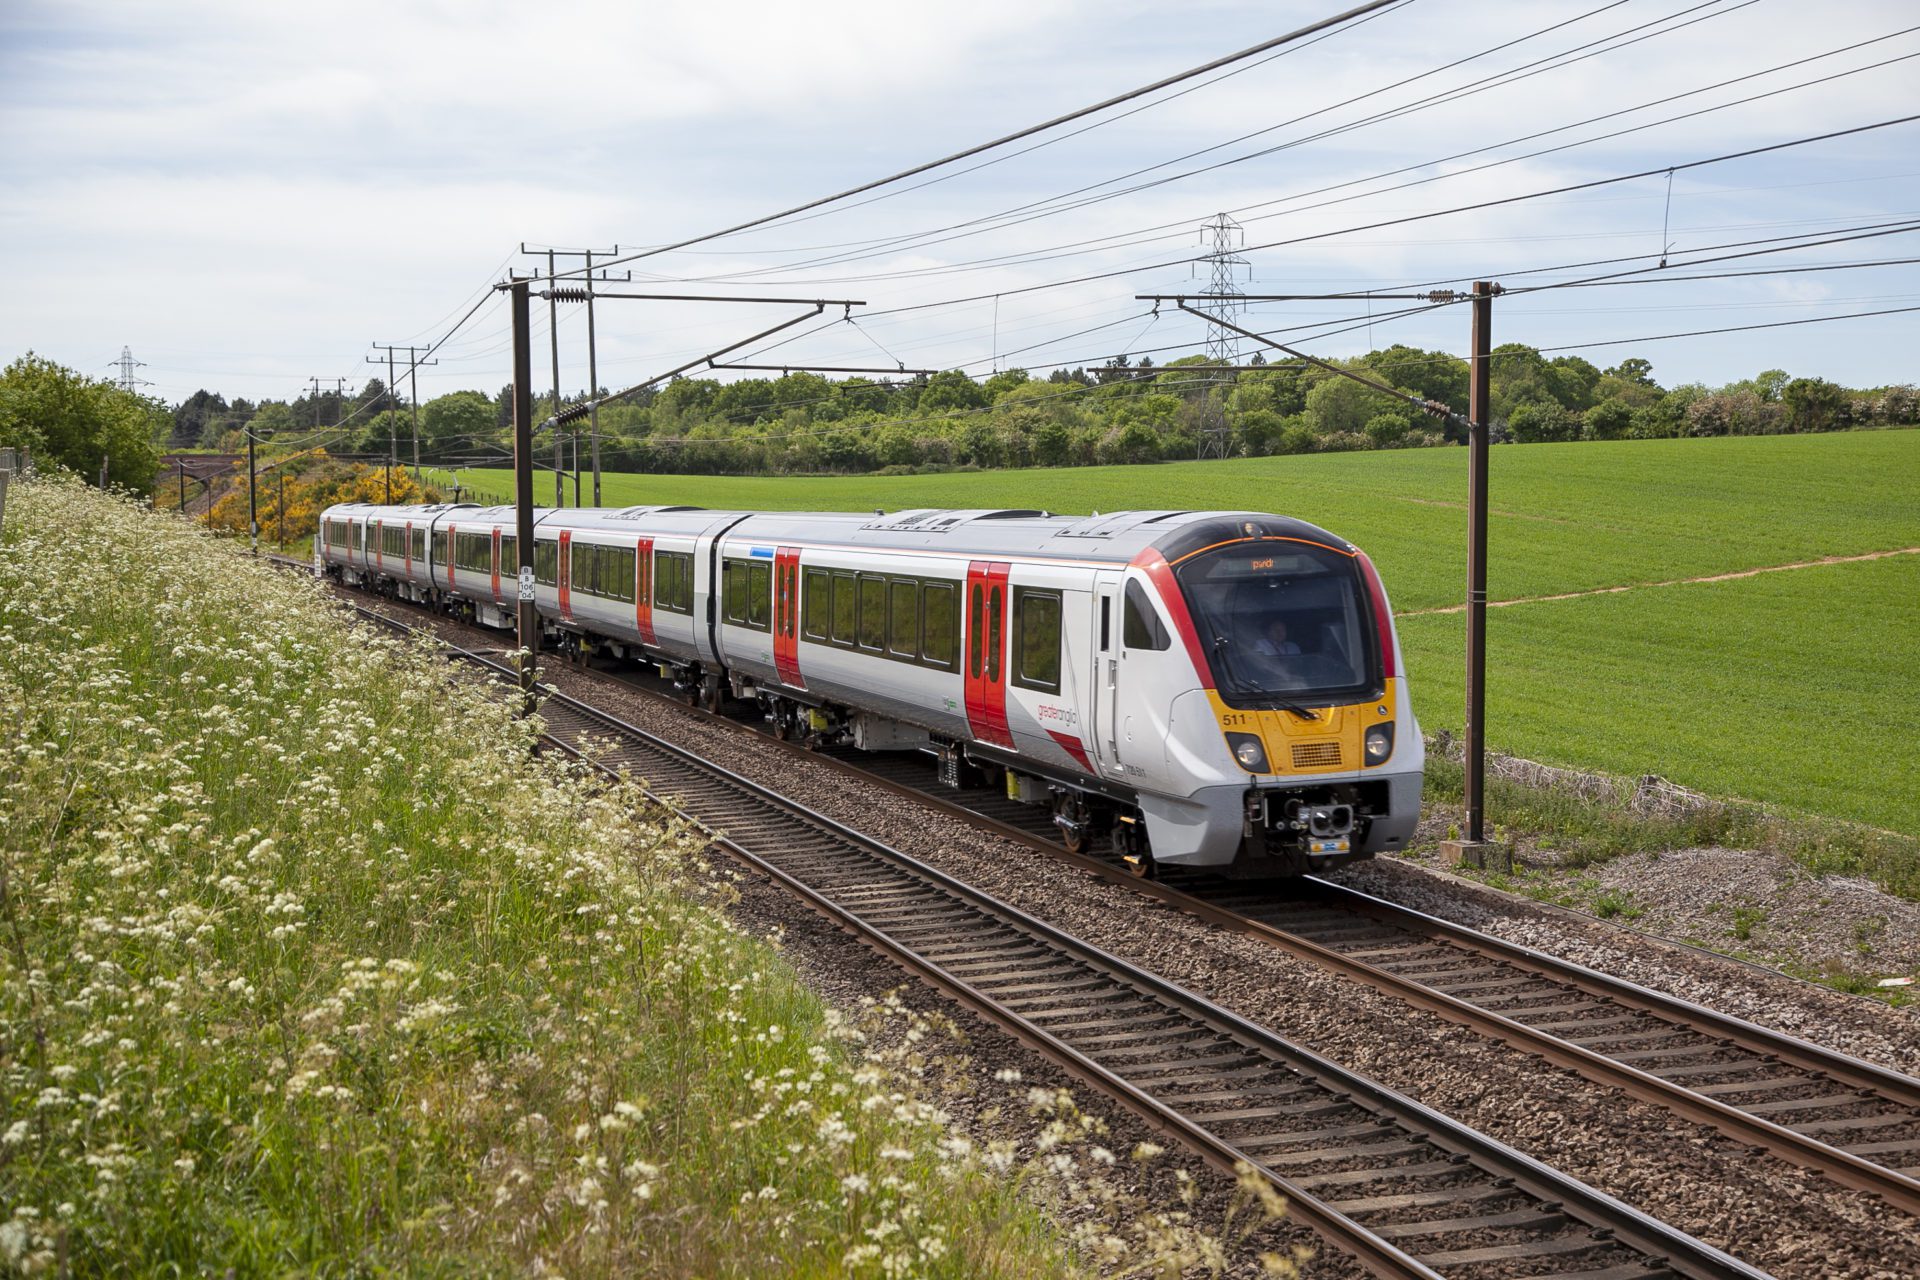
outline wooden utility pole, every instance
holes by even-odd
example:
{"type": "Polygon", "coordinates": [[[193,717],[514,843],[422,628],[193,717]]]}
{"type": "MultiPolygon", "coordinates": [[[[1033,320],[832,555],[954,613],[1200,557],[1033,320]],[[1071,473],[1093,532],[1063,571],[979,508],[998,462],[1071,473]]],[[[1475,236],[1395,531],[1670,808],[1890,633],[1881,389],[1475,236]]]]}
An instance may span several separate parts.
{"type": "MultiPolygon", "coordinates": [[[[557,302],[550,286],[548,291],[550,340],[552,364],[552,376],[553,416],[561,412],[561,392],[558,353],[557,322],[557,302]]],[[[553,467],[555,475],[556,507],[565,507],[565,487],[564,458],[561,435],[557,430],[554,434],[554,450],[553,467]]],[[[547,274],[550,285],[555,271],[555,250],[547,250],[548,267],[547,274]]]]}
{"type": "MultiPolygon", "coordinates": [[[[433,348],[420,348],[410,345],[402,347],[391,344],[373,343],[372,347],[377,351],[386,350],[391,379],[393,375],[393,353],[404,348],[408,353],[408,370],[410,382],[410,407],[412,438],[412,469],[417,480],[420,470],[419,406],[417,392],[417,369],[423,365],[437,365],[437,361],[421,357],[433,348]]],[[[369,357],[367,362],[374,362],[374,357],[369,357]]],[[[393,389],[389,386],[389,395],[393,389]]]]}
{"type": "Polygon", "coordinates": [[[1490,411],[1490,371],[1492,300],[1498,287],[1486,281],[1475,281],[1471,305],[1471,357],[1469,399],[1469,505],[1466,670],[1465,774],[1466,840],[1472,844],[1484,844],[1485,688],[1485,647],[1490,411]]]}
{"type": "Polygon", "coordinates": [[[247,444],[249,521],[251,549],[254,555],[258,555],[258,537],[259,527],[257,517],[256,481],[257,477],[255,448],[256,442],[255,433],[249,424],[245,431],[247,444]]]}
{"type": "MultiPolygon", "coordinates": [[[[597,378],[597,343],[593,283],[614,281],[631,282],[631,271],[616,278],[603,269],[595,275],[594,255],[613,256],[620,252],[618,244],[607,251],[584,249],[551,249],[535,252],[522,243],[521,252],[526,255],[544,251],[547,258],[547,293],[553,354],[554,418],[560,414],[560,385],[557,349],[557,301],[582,301],[586,307],[589,374],[588,407],[593,506],[601,504],[601,479],[597,412],[601,396],[597,378]],[[584,258],[584,275],[570,274],[569,279],[578,281],[581,289],[556,292],[556,259],[563,256],[584,258]]],[[[560,474],[563,462],[557,437],[555,447],[556,495],[562,494],[560,474]]],[[[575,465],[575,506],[581,505],[581,485],[577,461],[575,465]]],[[[557,495],[557,505],[564,500],[557,495]]]]}

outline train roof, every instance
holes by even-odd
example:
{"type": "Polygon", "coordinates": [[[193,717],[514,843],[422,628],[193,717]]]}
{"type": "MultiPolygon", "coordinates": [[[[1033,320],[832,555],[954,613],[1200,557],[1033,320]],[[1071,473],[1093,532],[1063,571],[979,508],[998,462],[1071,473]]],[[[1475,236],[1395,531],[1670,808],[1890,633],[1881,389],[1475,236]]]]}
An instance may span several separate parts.
{"type": "Polygon", "coordinates": [[[1170,560],[1215,543],[1251,536],[1289,537],[1350,551],[1347,541],[1306,521],[1270,513],[1175,510],[1122,511],[1082,516],[1059,516],[1031,509],[915,509],[889,513],[761,513],[731,529],[727,537],[754,540],[829,541],[838,544],[900,550],[946,550],[1126,563],[1148,548],[1156,548],[1170,560]]]}
{"type": "MultiPolygon", "coordinates": [[[[784,541],[899,550],[960,550],[972,553],[1126,563],[1150,547],[1172,560],[1215,543],[1253,536],[1290,537],[1351,552],[1351,543],[1329,531],[1293,517],[1249,511],[1131,510],[1070,517],[1028,508],[910,509],[891,512],[753,512],[674,505],[639,505],[620,508],[534,508],[533,519],[538,526],[615,533],[645,529],[688,536],[726,527],[729,538],[760,542],[784,541]]],[[[513,526],[517,513],[512,505],[442,504],[397,506],[357,503],[328,508],[327,515],[405,519],[452,516],[452,523],[513,526]]]]}
{"type": "Polygon", "coordinates": [[[374,516],[389,512],[403,515],[409,518],[421,515],[439,515],[451,511],[475,508],[477,504],[467,503],[406,504],[340,503],[326,508],[322,515],[374,516]]]}

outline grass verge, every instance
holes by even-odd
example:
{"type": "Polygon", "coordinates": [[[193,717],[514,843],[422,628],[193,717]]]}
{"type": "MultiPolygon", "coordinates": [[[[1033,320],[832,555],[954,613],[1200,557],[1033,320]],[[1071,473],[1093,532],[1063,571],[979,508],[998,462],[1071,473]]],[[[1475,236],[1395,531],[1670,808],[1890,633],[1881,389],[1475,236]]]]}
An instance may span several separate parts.
{"type": "MultiPolygon", "coordinates": [[[[1808,815],[1775,812],[1756,805],[1709,800],[1664,811],[1645,811],[1622,801],[1581,794],[1570,788],[1488,774],[1485,801],[1492,837],[1513,847],[1515,871],[1447,869],[1505,891],[1631,925],[1642,913],[1630,890],[1603,884],[1595,871],[1620,858],[1716,847],[1777,855],[1811,876],[1858,877],[1908,901],[1920,901],[1920,839],[1808,815]]],[[[1764,917],[1738,906],[1729,908],[1729,926],[1722,936],[1691,936],[1687,942],[1784,971],[1848,993],[1868,995],[1897,1006],[1915,1003],[1914,989],[1878,987],[1879,968],[1852,960],[1837,943],[1817,964],[1790,954],[1759,953],[1747,945],[1764,917]]],[[[1464,767],[1443,750],[1430,750],[1427,758],[1425,839],[1407,851],[1416,860],[1432,855],[1431,838],[1458,836],[1464,817],[1464,767]]]]}
{"type": "Polygon", "coordinates": [[[1049,1276],[1074,1271],[1075,1253],[1001,1175],[1005,1160],[974,1149],[880,1057],[863,1054],[771,949],[728,923],[695,835],[638,799],[530,754],[530,728],[422,652],[354,627],[309,584],[270,570],[172,520],[58,480],[15,485],[0,546],[0,1112],[0,1264],[24,1272],[135,1275],[280,1273],[1049,1276]]]}

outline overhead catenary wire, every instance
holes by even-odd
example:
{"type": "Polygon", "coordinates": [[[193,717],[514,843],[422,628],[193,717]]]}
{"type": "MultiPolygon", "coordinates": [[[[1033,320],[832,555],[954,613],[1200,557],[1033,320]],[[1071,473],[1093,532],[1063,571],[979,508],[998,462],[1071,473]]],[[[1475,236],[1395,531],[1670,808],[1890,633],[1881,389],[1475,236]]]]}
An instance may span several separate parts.
{"type": "MultiPolygon", "coordinates": [[[[1506,85],[1595,56],[1737,11],[1759,0],[1746,0],[1733,8],[1720,10],[1606,49],[1573,57],[1568,56],[1590,46],[1584,44],[1539,61],[1567,58],[1557,65],[1528,71],[1539,63],[1528,64],[1354,121],[1346,122],[1292,141],[1179,175],[1076,201],[1074,197],[1257,137],[1390,91],[1551,32],[1615,7],[1609,4],[1395,82],[1231,139],[1105,180],[995,213],[919,232],[874,241],[873,246],[885,246],[877,252],[834,255],[806,262],[778,264],[736,273],[695,277],[704,280],[740,279],[776,271],[797,270],[810,266],[856,261],[909,247],[923,248],[994,231],[1075,210],[1227,166],[1272,155],[1278,151],[1307,144],[1506,85]]],[[[1704,4],[1604,37],[1601,43],[1719,4],[1722,0],[1707,0],[1704,4]]],[[[1193,218],[1081,242],[1090,243],[1188,227],[1193,218]]],[[[1168,238],[1164,235],[1153,235],[1152,242],[1168,238]]]]}
{"type": "MultiPolygon", "coordinates": [[[[1060,135],[962,169],[878,194],[864,200],[850,201],[786,219],[784,225],[795,225],[896,197],[962,177],[1063,142],[1181,98],[1248,71],[1384,17],[1415,2],[1400,0],[1388,8],[1365,15],[1343,29],[1330,30],[1229,70],[1219,76],[1060,135]]],[[[861,247],[882,243],[890,237],[879,237],[827,245],[757,249],[731,248],[723,252],[770,253],[810,252],[861,247]]],[[[1601,9],[1611,8],[1630,0],[1612,0],[1601,9]]],[[[716,253],[724,251],[693,249],[693,253],[716,253]]]]}
{"type": "MultiPolygon", "coordinates": [[[[1913,27],[1668,96],[1501,141],[1227,211],[1245,223],[1305,213],[1461,178],[1517,163],[1642,132],[1919,58],[1919,51],[1672,116],[1464,168],[1445,171],[1390,186],[1376,187],[1323,201],[1257,214],[1252,211],[1286,204],[1441,165],[1673,102],[1920,30],[1913,27]]],[[[1169,228],[1191,226],[1192,219],[1055,246],[938,265],[867,274],[805,279],[794,283],[846,284],[950,275],[1043,262],[1164,242],[1169,228]]],[[[741,276],[704,276],[696,279],[714,281],[745,277],[741,276]]],[[[1127,267],[1123,273],[1155,267],[1127,267]]],[[[1670,175],[1672,167],[1654,172],[1670,175]]]]}
{"type": "Polygon", "coordinates": [[[776,213],[762,216],[726,228],[610,259],[599,266],[610,267],[637,261],[771,223],[912,177],[1053,129],[1288,44],[1395,4],[1397,0],[1371,0],[1279,36],[1082,108],[931,161],[921,163],[882,178],[868,181],[834,194],[811,200],[776,213]]]}
{"type": "MultiPolygon", "coordinates": [[[[1240,251],[1246,253],[1331,239],[1360,232],[1511,205],[1575,191],[1588,190],[1664,174],[1669,170],[1683,171],[1887,129],[1920,121],[1920,112],[1689,161],[1459,205],[1248,246],[1240,251]]],[[[1162,261],[1149,267],[1132,267],[995,291],[1002,296],[1032,293],[1188,264],[1189,258],[1162,261]]],[[[996,294],[985,293],[869,311],[866,318],[907,313],[989,299],[996,294]]]]}

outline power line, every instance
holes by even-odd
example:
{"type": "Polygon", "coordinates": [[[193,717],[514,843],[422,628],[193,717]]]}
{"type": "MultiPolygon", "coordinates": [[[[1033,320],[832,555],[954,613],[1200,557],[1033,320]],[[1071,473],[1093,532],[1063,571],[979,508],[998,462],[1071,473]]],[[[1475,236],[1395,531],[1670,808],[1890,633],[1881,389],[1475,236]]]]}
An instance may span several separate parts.
{"type": "Polygon", "coordinates": [[[1920,312],[1920,305],[1826,316],[1810,317],[1793,320],[1642,336],[1630,338],[1599,340],[1536,348],[1540,352],[1575,350],[1647,342],[1779,328],[1906,313],[1920,312]]]}
{"type": "MultiPolygon", "coordinates": [[[[1433,174],[1392,186],[1378,187],[1315,203],[1258,214],[1251,211],[1297,201],[1441,165],[1673,102],[1905,35],[1920,29],[1913,27],[1657,99],[1578,120],[1571,123],[1407,165],[1235,209],[1231,212],[1247,216],[1245,221],[1262,221],[1321,209],[1463,177],[1531,159],[1618,138],[1759,101],[1920,57],[1919,51],[1693,111],[1546,148],[1502,158],[1468,168],[1433,174]]],[[[1159,234],[1181,224],[1167,223],[1041,249],[1027,250],[929,267],[817,279],[817,283],[849,283],[937,276],[1015,265],[1024,265],[1156,243],[1172,238],[1171,234],[1159,234]]],[[[755,272],[703,277],[707,280],[725,280],[777,269],[764,267],[755,272]]],[[[1283,145],[1289,147],[1329,136],[1345,129],[1326,132],[1283,145]]],[[[1238,159],[1259,158],[1284,148],[1273,148],[1238,159]]],[[[1174,264],[1163,263],[1126,269],[1132,271],[1174,264]]],[[[1146,189],[1140,186],[1102,199],[1146,189]]],[[[1048,212],[1085,207],[1093,201],[1048,212]]],[[[945,241],[929,241],[913,247],[920,248],[945,241]]],[[[838,261],[859,260],[851,255],[838,261]]]]}
{"type": "MultiPolygon", "coordinates": [[[[1020,224],[1077,209],[1233,164],[1270,155],[1276,151],[1317,141],[1416,111],[1512,83],[1541,72],[1527,69],[1560,57],[1569,60],[1540,70],[1552,70],[1659,35],[1667,34],[1698,22],[1732,13],[1758,0],[1747,0],[1733,9],[1721,10],[1665,30],[1639,36],[1635,40],[1574,58],[1568,56],[1595,44],[1619,38],[1720,2],[1709,0],[1693,9],[1657,19],[1547,57],[1417,101],[1355,121],[1347,122],[1297,140],[1214,165],[1067,204],[1078,196],[1272,132],[1382,94],[1511,47],[1614,8],[1618,3],[1604,4],[1598,8],[1411,76],[1264,128],[1115,177],[992,214],[902,236],[878,239],[871,243],[889,252],[902,247],[922,248],[1020,224]],[[964,235],[950,235],[946,233],[964,231],[964,235]],[[1498,84],[1502,77],[1513,77],[1498,84]],[[1028,212],[1028,217],[1013,216],[1028,212]]],[[[832,255],[811,261],[758,268],[750,271],[701,277],[710,280],[744,278],[769,272],[860,260],[878,253],[832,255]]],[[[1136,235],[1178,227],[1192,219],[1119,234],[1136,235]]],[[[1111,235],[1100,240],[1119,238],[1111,235]]]]}
{"type": "MultiPolygon", "coordinates": [[[[1385,227],[1397,226],[1647,178],[1804,146],[1920,121],[1920,112],[1773,144],[1736,151],[1687,162],[1461,205],[1249,246],[1247,252],[1292,246],[1385,227]]],[[[997,291],[1002,296],[1032,293],[1135,274],[1142,270],[1163,269],[1184,264],[1184,260],[1167,260],[1148,267],[1132,267],[997,291]]],[[[901,314],[988,299],[996,294],[977,294],[868,312],[868,317],[901,314]]]]}
{"type": "MultiPolygon", "coordinates": [[[[1069,140],[1196,92],[1381,18],[1408,6],[1414,0],[1400,0],[1391,8],[1363,16],[1343,31],[1330,31],[1228,71],[1219,76],[1083,127],[975,165],[830,210],[825,209],[792,219],[787,225],[802,223],[876,203],[959,178],[1069,140]]],[[[868,239],[813,246],[793,246],[771,249],[731,249],[724,252],[763,254],[824,251],[872,246],[886,243],[892,237],[873,237],[868,239]]],[[[1628,1],[1613,0],[1595,13],[1628,1]]],[[[696,253],[719,253],[719,250],[695,250],[696,253]]]]}
{"type": "Polygon", "coordinates": [[[603,266],[621,265],[704,242],[777,221],[900,181],[1035,135],[1282,46],[1392,5],[1395,0],[1369,0],[1359,6],[1255,45],[1094,104],[949,155],[843,191],[726,228],[609,260],[603,266]]]}

